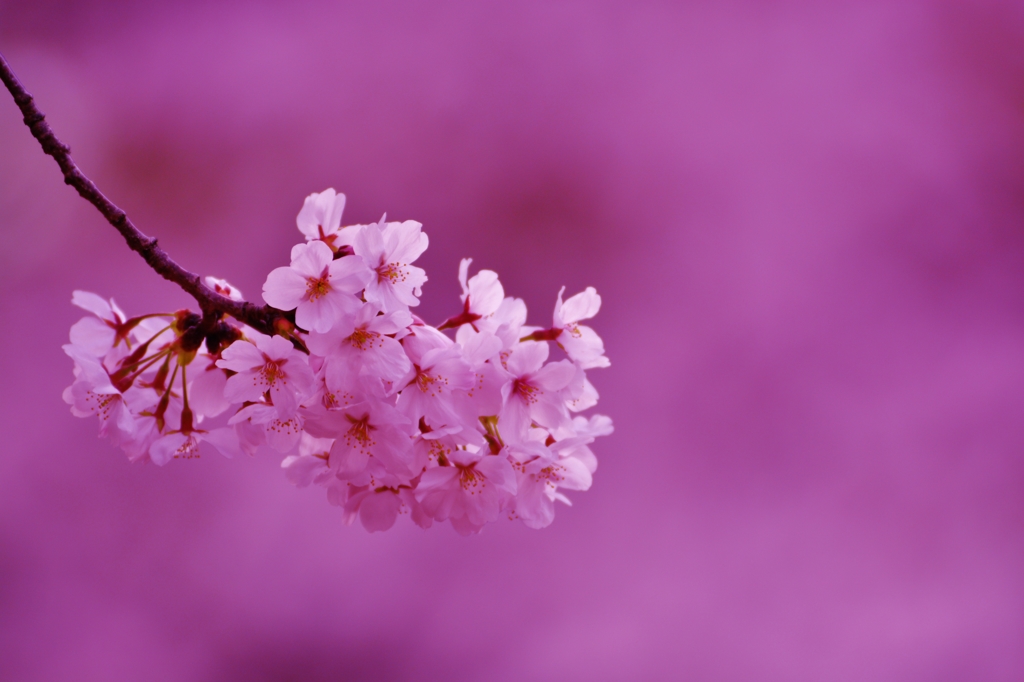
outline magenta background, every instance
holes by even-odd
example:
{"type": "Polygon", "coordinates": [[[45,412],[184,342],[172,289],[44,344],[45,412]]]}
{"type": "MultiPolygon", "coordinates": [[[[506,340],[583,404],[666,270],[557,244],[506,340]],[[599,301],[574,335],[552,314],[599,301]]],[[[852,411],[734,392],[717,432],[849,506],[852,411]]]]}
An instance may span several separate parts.
{"type": "Polygon", "coordinates": [[[592,374],[617,433],[594,446],[601,462],[594,486],[542,532],[502,522],[467,540],[446,526],[423,532],[404,519],[386,535],[345,526],[319,490],[294,490],[269,454],[244,462],[211,455],[161,468],[131,465],[60,401],[72,364],[59,348],[80,312],[68,304],[74,287],[112,296],[131,314],[182,307],[187,297],[153,275],[43,157],[6,94],[0,97],[0,375],[0,680],[624,680],[1020,680],[1024,675],[1024,11],[1019,3],[480,3],[279,7],[237,3],[161,8],[130,3],[29,3],[0,1],[0,47],[87,173],[189,269],[226,277],[255,299],[267,271],[286,262],[303,196],[331,185],[349,195],[345,220],[420,219],[430,237],[423,315],[436,323],[456,310],[458,258],[499,271],[509,293],[526,298],[533,323],[548,320],[558,287],[597,286],[605,302],[597,321],[613,366],[592,374]]]}

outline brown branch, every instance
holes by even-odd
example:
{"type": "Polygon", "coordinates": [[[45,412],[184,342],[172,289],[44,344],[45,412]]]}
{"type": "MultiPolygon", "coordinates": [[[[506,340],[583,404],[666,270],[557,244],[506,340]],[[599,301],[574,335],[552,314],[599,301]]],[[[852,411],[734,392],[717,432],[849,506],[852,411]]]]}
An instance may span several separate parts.
{"type": "Polygon", "coordinates": [[[0,78],[11,93],[33,135],[39,142],[44,152],[54,158],[61,170],[66,184],[70,185],[85,199],[95,206],[106,219],[124,238],[130,248],[140,254],[151,268],[166,279],[177,284],[197,301],[203,313],[203,327],[211,330],[222,314],[226,314],[266,334],[275,334],[276,321],[285,320],[283,312],[268,306],[258,306],[246,301],[235,301],[214,291],[204,284],[200,276],[181,267],[157,244],[157,239],[146,236],[136,228],[127,215],[104,195],[89,178],[84,175],[70,156],[70,148],[59,141],[35,104],[32,97],[16,77],[5,58],[0,53],[0,78]]]}

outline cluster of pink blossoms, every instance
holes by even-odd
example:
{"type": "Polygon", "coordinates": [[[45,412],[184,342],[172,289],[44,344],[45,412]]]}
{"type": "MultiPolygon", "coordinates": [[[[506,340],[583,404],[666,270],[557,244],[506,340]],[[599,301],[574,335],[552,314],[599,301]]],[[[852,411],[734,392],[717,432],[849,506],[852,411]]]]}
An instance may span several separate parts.
{"type": "MultiPolygon", "coordinates": [[[[496,273],[484,269],[469,277],[470,258],[460,262],[462,312],[434,328],[411,313],[428,277],[413,263],[428,246],[427,236],[415,221],[340,226],[345,197],[330,189],[307,198],[296,222],[307,241],[292,248],[290,265],[272,270],[263,287],[263,300],[295,320],[270,337],[226,317],[200,339],[193,338],[199,316],[188,311],[128,318],[113,302],[76,290],[71,302],[93,314],[74,324],[65,351],[74,361],[75,382],[63,393],[75,416],[98,415],[101,434],[120,446],[132,461],[151,461],[161,466],[173,459],[197,457],[203,442],[229,457],[266,447],[283,455],[284,472],[296,486],[323,486],[330,503],[342,507],[348,524],[358,516],[367,530],[387,530],[402,512],[423,528],[448,519],[460,534],[474,533],[503,515],[540,529],[553,521],[555,500],[570,503],[563,490],[588,490],[598,463],[588,444],[613,430],[609,417],[578,415],[597,403],[598,394],[585,375],[588,369],[608,366],[600,336],[582,322],[597,314],[601,299],[592,287],[566,300],[558,293],[551,327],[527,326],[524,301],[506,296],[496,273]],[[565,359],[549,360],[552,343],[563,351],[565,359]]],[[[240,301],[240,292],[222,280],[207,278],[209,287],[240,301]]]]}

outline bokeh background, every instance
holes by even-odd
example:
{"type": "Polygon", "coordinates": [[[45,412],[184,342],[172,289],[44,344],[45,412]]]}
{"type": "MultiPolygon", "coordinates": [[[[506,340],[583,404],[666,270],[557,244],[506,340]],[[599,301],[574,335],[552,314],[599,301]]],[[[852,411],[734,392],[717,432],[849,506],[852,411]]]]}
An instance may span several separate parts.
{"type": "Polygon", "coordinates": [[[500,272],[508,292],[526,299],[534,322],[549,320],[557,288],[598,287],[605,304],[595,323],[614,364],[593,377],[618,431],[595,446],[601,463],[594,486],[540,533],[504,521],[467,540],[445,526],[422,532],[405,519],[385,535],[345,526],[319,490],[294,490],[269,452],[245,462],[212,455],[162,468],[131,465],[60,401],[72,367],[60,347],[80,313],[68,303],[75,287],[114,297],[131,314],[185,307],[188,298],[150,272],[91,207],[63,185],[54,162],[42,154],[4,92],[0,103],[0,680],[1021,680],[1024,672],[1024,10],[1019,2],[336,3],[74,2],[0,0],[0,47],[85,171],[187,268],[228,278],[255,299],[267,271],[286,262],[303,196],[330,186],[349,195],[345,222],[417,218],[431,236],[422,316],[437,323],[458,309],[458,259],[500,272]]]}

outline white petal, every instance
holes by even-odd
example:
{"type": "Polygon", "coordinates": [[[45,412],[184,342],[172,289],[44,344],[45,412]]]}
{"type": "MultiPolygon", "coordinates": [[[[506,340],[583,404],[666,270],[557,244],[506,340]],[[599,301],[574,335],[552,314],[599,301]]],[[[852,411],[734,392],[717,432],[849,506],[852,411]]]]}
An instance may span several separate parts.
{"type": "Polygon", "coordinates": [[[362,231],[358,234],[354,240],[353,246],[355,254],[362,257],[371,268],[375,267],[381,262],[381,258],[385,253],[383,237],[379,225],[375,224],[371,224],[363,227],[362,231]]]}
{"type": "Polygon", "coordinates": [[[301,301],[296,310],[296,324],[303,329],[323,333],[328,332],[335,324],[344,322],[347,327],[350,323],[354,312],[359,308],[360,301],[351,294],[341,291],[333,290],[314,300],[301,301]]]}
{"type": "Polygon", "coordinates": [[[174,456],[179,448],[187,442],[188,438],[180,432],[163,436],[153,443],[149,450],[150,459],[157,465],[162,466],[169,462],[174,456]]]}
{"type": "Polygon", "coordinates": [[[467,280],[468,276],[468,268],[472,262],[472,258],[465,258],[460,261],[458,279],[461,285],[462,293],[459,299],[464,303],[469,293],[467,280]]]}
{"type": "Polygon", "coordinates": [[[353,294],[363,289],[373,276],[363,259],[359,256],[347,256],[331,262],[329,266],[330,286],[334,289],[353,294]]]}
{"type": "Polygon", "coordinates": [[[267,383],[260,374],[252,371],[245,371],[234,375],[227,379],[224,389],[225,399],[231,403],[240,403],[259,399],[268,388],[267,383]]]}
{"type": "Polygon", "coordinates": [[[326,462],[319,457],[291,455],[285,458],[281,464],[289,481],[294,485],[301,488],[306,487],[313,481],[315,477],[327,468],[326,462]]]}
{"type": "Polygon", "coordinates": [[[507,458],[503,455],[496,456],[485,456],[477,463],[476,468],[484,474],[488,481],[498,488],[507,492],[512,495],[516,495],[517,485],[515,474],[507,458]]]}
{"type": "Polygon", "coordinates": [[[114,321],[114,316],[110,303],[94,293],[78,290],[73,291],[72,304],[85,310],[105,320],[114,321]]]}
{"type": "Polygon", "coordinates": [[[506,362],[507,370],[518,378],[539,370],[548,356],[550,351],[546,342],[527,341],[519,344],[512,350],[506,362]]]}
{"type": "Polygon", "coordinates": [[[319,278],[333,259],[333,253],[328,245],[321,241],[317,240],[293,247],[292,254],[291,268],[304,277],[319,278]]]}
{"type": "Polygon", "coordinates": [[[266,360],[260,350],[251,342],[244,340],[237,340],[221,353],[221,359],[217,361],[217,366],[226,369],[237,372],[247,372],[266,364],[266,360]]]}
{"type": "Polygon", "coordinates": [[[469,280],[468,287],[469,287],[470,307],[471,311],[482,316],[494,314],[504,299],[504,291],[496,272],[489,270],[481,270],[469,280]]]}
{"type": "Polygon", "coordinates": [[[206,417],[213,417],[219,415],[231,405],[225,397],[225,389],[227,378],[225,372],[217,368],[213,368],[199,373],[191,383],[188,396],[191,408],[197,413],[206,417]]]}
{"type": "Polygon", "coordinates": [[[574,295],[563,303],[561,310],[562,324],[571,324],[581,320],[593,318],[599,311],[601,304],[601,298],[593,287],[587,287],[584,292],[574,295]]]}
{"type": "Polygon", "coordinates": [[[200,434],[200,440],[207,442],[216,448],[220,453],[229,458],[243,454],[240,444],[238,435],[233,428],[218,428],[204,434],[200,434]]]}
{"type": "Polygon", "coordinates": [[[309,285],[307,279],[291,267],[279,267],[270,272],[263,286],[263,299],[268,305],[281,310],[292,310],[304,299],[309,285]]]}
{"type": "Polygon", "coordinates": [[[547,391],[558,391],[567,386],[577,374],[578,369],[575,364],[567,360],[560,361],[548,364],[532,375],[532,383],[547,391]]]}
{"type": "Polygon", "coordinates": [[[70,332],[70,340],[73,345],[80,347],[96,357],[103,357],[113,348],[115,337],[115,330],[103,321],[94,317],[84,317],[72,326],[70,332]]]}
{"type": "Polygon", "coordinates": [[[421,231],[421,223],[409,220],[401,223],[393,222],[388,224],[383,231],[383,235],[389,262],[395,262],[405,264],[411,264],[428,248],[429,242],[427,235],[421,231]]]}

